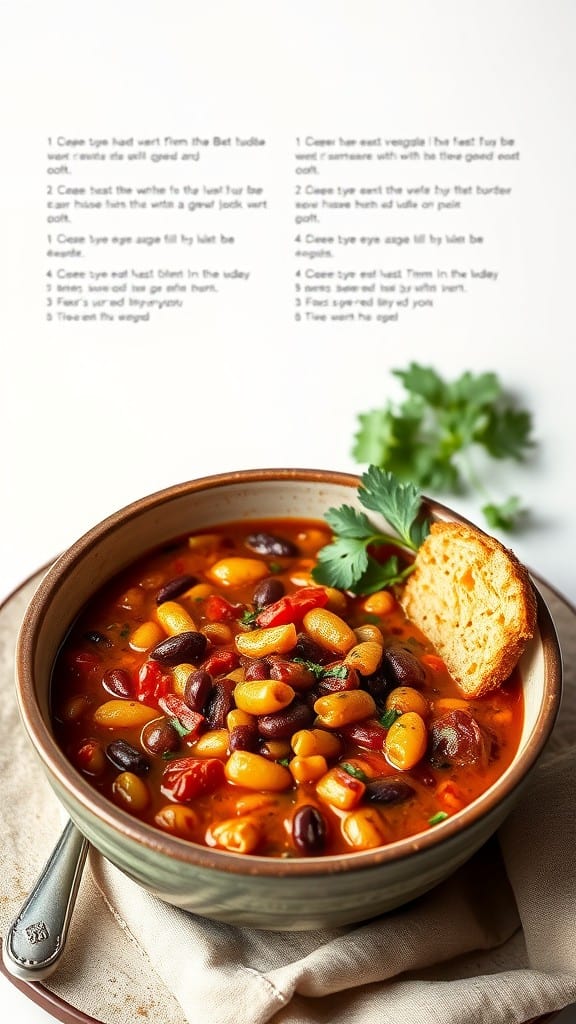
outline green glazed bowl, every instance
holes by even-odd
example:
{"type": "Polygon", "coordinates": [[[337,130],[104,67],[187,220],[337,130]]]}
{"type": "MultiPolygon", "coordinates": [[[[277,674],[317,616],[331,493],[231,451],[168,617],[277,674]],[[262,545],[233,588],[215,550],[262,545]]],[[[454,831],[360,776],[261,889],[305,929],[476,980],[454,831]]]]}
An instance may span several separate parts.
{"type": "MultiPolygon", "coordinates": [[[[48,571],[26,611],[18,639],[16,659],[16,689],[22,721],[50,784],[70,817],[95,848],[134,881],[164,901],[200,915],[238,925],[286,931],[341,926],[373,917],[407,902],[435,886],[468,859],[494,833],[510,811],[549,738],[559,707],[561,692],[561,658],[555,629],[546,605],[535,586],[538,605],[537,630],[520,662],[525,704],[525,717],[520,746],[512,763],[498,781],[470,805],[429,830],[381,848],[338,856],[280,859],[234,853],[203,847],[162,832],[136,819],[96,791],[70,763],[55,742],[50,725],[49,692],[52,666],[63,639],[82,606],[105,582],[150,549],[189,531],[207,529],[231,520],[289,516],[321,519],[328,507],[345,503],[359,508],[356,496],[359,478],[339,472],[302,469],[262,469],[216,475],[176,485],[136,501],[99,523],[70,547],[48,571]]],[[[428,500],[428,511],[433,519],[463,521],[446,507],[428,500]]]]}

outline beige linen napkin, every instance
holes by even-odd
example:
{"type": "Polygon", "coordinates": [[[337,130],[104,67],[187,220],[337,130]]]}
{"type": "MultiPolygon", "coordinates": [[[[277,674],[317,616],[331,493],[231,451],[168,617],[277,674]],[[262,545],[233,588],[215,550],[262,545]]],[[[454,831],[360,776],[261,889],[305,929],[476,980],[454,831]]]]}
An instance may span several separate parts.
{"type": "MultiPolygon", "coordinates": [[[[287,934],[226,926],[178,911],[147,895],[96,853],[91,854],[64,964],[49,984],[51,990],[102,1021],[129,1022],[145,1017],[156,1024],[204,1021],[208,1024],[405,1024],[437,1021],[441,1024],[509,1024],[528,1020],[576,1002],[576,615],[553,591],[541,586],[560,633],[567,685],[558,724],[548,749],[515,810],[493,840],[446,882],[410,905],[366,923],[341,929],[287,934]]],[[[10,903],[17,906],[33,873],[30,869],[31,814],[39,835],[44,836],[48,798],[41,776],[35,796],[26,795],[23,818],[6,812],[6,796],[16,801],[23,784],[0,773],[2,829],[24,864],[11,864],[5,848],[1,858],[20,888],[17,897],[10,889],[10,903]]],[[[8,734],[3,718],[0,757],[8,734]]],[[[0,923],[4,927],[5,897],[0,902],[0,923]]],[[[29,757],[18,739],[21,758],[29,757]]]]}

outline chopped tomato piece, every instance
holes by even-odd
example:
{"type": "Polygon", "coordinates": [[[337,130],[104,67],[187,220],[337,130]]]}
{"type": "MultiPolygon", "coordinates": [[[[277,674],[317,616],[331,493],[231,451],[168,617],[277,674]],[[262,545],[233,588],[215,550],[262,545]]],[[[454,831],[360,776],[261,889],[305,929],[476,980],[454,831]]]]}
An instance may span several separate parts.
{"type": "Polygon", "coordinates": [[[212,622],[218,622],[229,621],[238,618],[242,612],[243,606],[239,604],[235,605],[230,602],[220,595],[212,594],[207,597],[205,608],[205,615],[208,620],[212,622]]]}
{"type": "Polygon", "coordinates": [[[202,725],[205,720],[203,715],[198,712],[192,710],[181,697],[176,694],[170,693],[165,696],[159,697],[158,702],[159,706],[169,718],[176,718],[187,731],[187,737],[192,738],[198,733],[202,725]]]}
{"type": "Polygon", "coordinates": [[[301,621],[306,613],[312,609],[324,607],[328,601],[328,595],[323,587],[303,587],[291,594],[284,596],[277,601],[269,605],[260,612],[256,620],[258,627],[263,628],[279,625],[295,624],[301,621]]]}
{"type": "Polygon", "coordinates": [[[216,650],[202,663],[202,669],[215,677],[232,671],[239,666],[240,662],[238,655],[235,651],[225,650],[216,650]]]}
{"type": "Polygon", "coordinates": [[[135,693],[136,699],[146,704],[157,702],[170,691],[172,684],[172,679],[171,675],[163,671],[159,663],[154,661],[146,661],[141,665],[136,678],[135,693]]]}
{"type": "Polygon", "coordinates": [[[200,758],[188,757],[174,760],[169,763],[163,774],[161,787],[162,793],[178,802],[186,802],[201,794],[213,792],[225,779],[224,764],[219,758],[200,758]]]}

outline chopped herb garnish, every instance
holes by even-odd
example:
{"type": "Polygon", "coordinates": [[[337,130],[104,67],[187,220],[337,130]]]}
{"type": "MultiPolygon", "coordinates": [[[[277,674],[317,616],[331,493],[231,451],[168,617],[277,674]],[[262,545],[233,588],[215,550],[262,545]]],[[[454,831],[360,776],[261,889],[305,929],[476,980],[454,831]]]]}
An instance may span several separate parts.
{"type": "Polygon", "coordinates": [[[413,564],[402,565],[399,557],[393,554],[381,563],[369,552],[370,548],[385,545],[416,552],[428,533],[430,526],[428,519],[422,516],[422,497],[413,483],[400,481],[390,473],[376,466],[370,466],[362,476],[358,494],[359,501],[366,508],[380,513],[390,525],[391,532],[385,532],[376,527],[365,514],[348,505],[328,509],[325,518],[334,533],[333,541],[318,551],[318,565],[311,571],[316,583],[366,595],[401,582],[412,572],[413,564]]]}
{"type": "Polygon", "coordinates": [[[129,625],[125,624],[119,631],[119,635],[121,639],[126,639],[130,634],[130,629],[129,625]]]}
{"type": "Polygon", "coordinates": [[[178,718],[174,717],[169,719],[170,723],[179,735],[179,736],[184,737],[190,734],[191,730],[187,727],[178,719],[178,718]]]}
{"type": "Polygon", "coordinates": [[[347,762],[340,762],[339,766],[350,775],[355,778],[361,781],[366,782],[368,781],[368,777],[364,771],[356,766],[351,764],[347,762]]]}
{"type": "Polygon", "coordinates": [[[379,719],[379,723],[385,728],[389,729],[400,716],[401,716],[402,712],[396,708],[390,708],[381,715],[379,719]]]}
{"type": "Polygon", "coordinates": [[[504,389],[496,373],[474,374],[468,371],[451,381],[444,379],[431,367],[412,362],[405,370],[392,370],[405,389],[406,397],[399,402],[388,401],[384,406],[358,415],[359,429],[355,436],[352,454],[357,462],[384,466],[400,479],[410,480],[427,491],[460,494],[470,491],[478,493],[484,502],[482,511],[490,527],[513,531],[526,515],[518,498],[513,497],[497,504],[489,499],[479,472],[471,463],[476,450],[485,458],[497,460],[511,459],[521,463],[534,444],[531,437],[532,421],[530,413],[517,405],[504,389]]]}
{"type": "Polygon", "coordinates": [[[346,679],[348,672],[346,665],[338,665],[327,667],[315,662],[297,657],[292,662],[304,665],[315,677],[317,681],[329,678],[346,679]]]}
{"type": "Polygon", "coordinates": [[[428,821],[429,825],[433,826],[441,822],[447,818],[448,814],[443,811],[439,811],[433,815],[428,821]]]}
{"type": "Polygon", "coordinates": [[[277,574],[284,571],[284,566],[280,563],[273,561],[268,564],[269,571],[273,574],[277,574]]]}
{"type": "Polygon", "coordinates": [[[243,613],[239,621],[243,625],[253,625],[261,611],[255,610],[251,611],[247,608],[243,613]]]}
{"type": "Polygon", "coordinates": [[[290,759],[289,757],[286,757],[279,759],[277,763],[283,766],[288,767],[290,763],[290,759]]]}

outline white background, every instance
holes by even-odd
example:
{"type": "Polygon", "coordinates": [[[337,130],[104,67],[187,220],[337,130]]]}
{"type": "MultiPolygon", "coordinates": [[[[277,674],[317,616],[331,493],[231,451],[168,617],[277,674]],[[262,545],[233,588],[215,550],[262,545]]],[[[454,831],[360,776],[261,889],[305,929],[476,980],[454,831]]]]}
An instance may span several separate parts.
{"type": "MultiPolygon", "coordinates": [[[[569,0],[464,3],[292,2],[114,2],[90,6],[61,1],[22,0],[0,8],[1,146],[0,330],[3,370],[0,380],[1,471],[0,598],[107,514],[143,494],[191,477],[240,468],[298,466],[358,470],[350,452],[358,415],[400,394],[390,371],[417,360],[452,378],[465,370],[494,372],[534,415],[535,456],[523,466],[502,465],[489,481],[496,495],[518,493],[533,513],[524,532],[504,538],[534,571],[576,603],[573,346],[576,136],[573,122],[575,9],[569,0]],[[264,135],[270,143],[260,164],[252,153],[232,155],[228,166],[207,160],[193,170],[207,181],[257,180],[267,188],[270,207],[259,223],[240,215],[235,261],[252,269],[250,287],[141,325],[46,323],[46,138],[133,135],[264,135]],[[479,260],[500,270],[498,283],[403,317],[396,325],[294,322],[294,138],[307,136],[512,135],[518,142],[522,160],[492,176],[483,167],[462,173],[385,165],[380,180],[505,181],[514,187],[503,206],[476,203],[450,221],[421,222],[431,229],[476,229],[487,238],[479,260]]],[[[0,993],[8,1015],[30,1023],[47,1017],[1,978],[0,993]]],[[[468,517],[481,522],[477,499],[447,499],[468,517]]],[[[115,223],[105,214],[95,223],[105,234],[115,223]]],[[[345,168],[340,177],[359,183],[360,171],[345,168]]],[[[167,213],[164,230],[176,223],[167,213]]],[[[219,250],[210,262],[224,263],[219,250]]]]}

